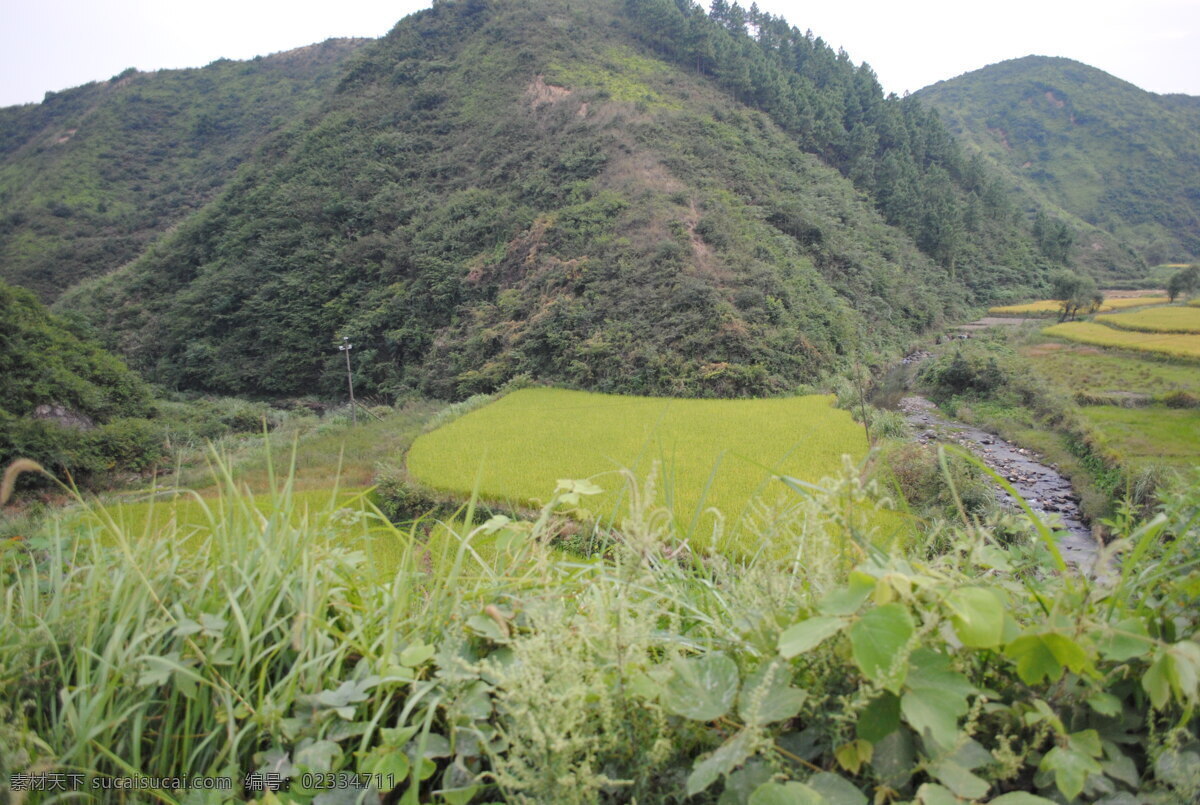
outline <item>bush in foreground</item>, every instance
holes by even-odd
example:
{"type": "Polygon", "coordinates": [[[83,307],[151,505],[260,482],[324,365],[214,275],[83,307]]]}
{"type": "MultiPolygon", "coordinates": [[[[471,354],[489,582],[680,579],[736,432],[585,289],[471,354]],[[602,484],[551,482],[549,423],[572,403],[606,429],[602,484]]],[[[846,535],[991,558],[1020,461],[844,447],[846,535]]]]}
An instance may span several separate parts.
{"type": "Polygon", "coordinates": [[[1062,562],[1048,530],[1036,522],[1028,538],[1002,545],[987,527],[959,527],[944,552],[884,553],[862,531],[835,527],[861,490],[848,478],[802,489],[789,523],[762,537],[788,543],[795,561],[732,560],[694,554],[648,489],[630,488],[631,508],[609,531],[605,557],[573,558],[546,544],[547,524],[554,513],[577,508],[592,484],[565,481],[535,521],[497,517],[433,546],[360,506],[300,512],[286,485],[264,506],[227,489],[197,523],[176,523],[177,532],[131,535],[116,510],[91,508],[56,521],[51,531],[4,545],[0,568],[7,590],[0,619],[0,772],[78,771],[90,782],[108,777],[210,775],[234,781],[228,792],[145,791],[145,799],[167,802],[332,802],[318,773],[371,774],[360,801],[649,802],[925,803],[1193,802],[1199,792],[1197,719],[1200,645],[1196,644],[1200,481],[1176,487],[1147,522],[1120,517],[1102,559],[1103,579],[1087,578],[1062,562]],[[254,771],[289,781],[287,791],[266,795],[241,786],[254,771]]]}

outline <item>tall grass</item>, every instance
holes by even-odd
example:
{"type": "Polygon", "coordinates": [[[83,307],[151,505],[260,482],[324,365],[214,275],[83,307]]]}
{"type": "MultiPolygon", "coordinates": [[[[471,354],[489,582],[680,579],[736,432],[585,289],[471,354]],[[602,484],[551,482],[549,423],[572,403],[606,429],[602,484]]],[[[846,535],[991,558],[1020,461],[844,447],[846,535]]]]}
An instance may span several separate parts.
{"type": "Polygon", "coordinates": [[[953,784],[975,799],[1017,789],[1076,796],[1074,766],[1033,774],[1057,746],[1091,770],[1102,753],[1115,791],[1134,772],[1165,791],[1192,792],[1183,768],[1195,730],[1195,623],[1197,486],[1182,487],[1160,516],[1142,525],[1129,514],[1106,558],[1128,553],[1133,564],[1106,588],[1053,561],[1046,527],[1040,540],[999,540],[988,524],[969,521],[902,551],[874,546],[850,513],[869,495],[853,472],[821,489],[794,480],[791,509],[760,512],[760,538],[790,552],[781,562],[768,549],[744,561],[699,552],[649,482],[629,486],[627,506],[605,534],[599,556],[571,557],[550,545],[558,517],[578,507],[589,486],[567,480],[529,521],[496,516],[477,526],[472,501],[425,543],[423,522],[396,528],[365,504],[306,506],[272,464],[269,507],[220,468],[219,496],[196,500],[204,516],[185,541],[169,525],[132,532],[114,510],[93,504],[0,552],[0,774],[79,770],[95,802],[123,796],[89,787],[105,777],[211,775],[235,781],[232,792],[138,791],[124,801],[213,802],[259,798],[239,785],[248,771],[271,771],[292,782],[289,790],[258,801],[331,802],[305,772],[374,773],[371,786],[349,790],[347,801],[403,794],[403,802],[650,802],[773,794],[782,782],[855,800],[884,787],[911,798],[917,790],[953,784]],[[1125,707],[1119,728],[1147,746],[1093,742],[1085,732],[1125,707]],[[344,545],[341,528],[351,518],[364,527],[362,546],[344,545]],[[1145,680],[1154,710],[1127,680],[1145,680]],[[382,574],[375,559],[381,549],[396,557],[382,574]]]}

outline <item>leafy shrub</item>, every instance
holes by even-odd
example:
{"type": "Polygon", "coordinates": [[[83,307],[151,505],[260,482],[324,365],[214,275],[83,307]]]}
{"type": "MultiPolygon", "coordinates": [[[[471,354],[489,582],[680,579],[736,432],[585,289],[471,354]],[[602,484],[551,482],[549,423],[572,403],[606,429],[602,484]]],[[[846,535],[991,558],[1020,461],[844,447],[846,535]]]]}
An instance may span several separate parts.
{"type": "MultiPolygon", "coordinates": [[[[546,543],[546,523],[577,494],[568,482],[533,521],[499,518],[451,532],[445,557],[421,551],[412,534],[373,520],[366,510],[313,511],[300,518],[289,494],[255,505],[230,488],[228,513],[176,525],[201,539],[138,539],[114,517],[84,510],[68,528],[49,529],[16,550],[0,552],[11,603],[0,611],[0,758],[20,773],[53,762],[105,774],[240,776],[269,769],[292,781],[281,801],[307,802],[306,773],[392,774],[388,788],[415,801],[593,801],[862,802],[882,790],[898,802],[989,801],[1002,804],[1088,801],[1194,802],[1200,788],[1194,772],[1200,729],[1200,647],[1196,645],[1200,477],[1171,484],[1155,517],[1141,522],[1131,511],[1099,559],[1107,580],[1090,579],[1063,562],[1051,538],[1006,546],[988,528],[946,530],[951,550],[935,555],[890,552],[857,542],[855,567],[694,558],[652,496],[630,489],[632,504],[606,555],[586,563],[558,556],[546,543]],[[330,542],[330,531],[357,522],[357,551],[330,542]],[[386,564],[374,550],[381,541],[398,547],[386,564]],[[101,528],[125,550],[101,548],[101,528]],[[67,715],[59,707],[64,689],[76,707],[67,715]],[[226,741],[203,740],[219,727],[226,741]]],[[[841,508],[838,499],[806,496],[806,514],[841,508]]]]}

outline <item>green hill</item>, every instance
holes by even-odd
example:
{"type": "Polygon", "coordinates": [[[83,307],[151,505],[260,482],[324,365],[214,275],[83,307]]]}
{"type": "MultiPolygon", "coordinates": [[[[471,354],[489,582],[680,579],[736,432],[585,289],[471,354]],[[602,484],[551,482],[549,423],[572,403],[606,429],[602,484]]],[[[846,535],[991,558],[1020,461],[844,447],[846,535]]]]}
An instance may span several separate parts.
{"type": "Polygon", "coordinates": [[[1066,59],[1032,56],[992,65],[918,91],[916,97],[938,109],[950,127],[1009,177],[1023,191],[1031,206],[1061,210],[1058,217],[1077,233],[1071,258],[1104,278],[1133,275],[1145,264],[1188,262],[1200,254],[1200,141],[1196,134],[1200,119],[1200,99],[1183,95],[1155,95],[1091,67],[1066,59]]]}
{"type": "Polygon", "coordinates": [[[870,71],[778,19],[759,15],[753,39],[745,21],[662,2],[600,2],[584,8],[558,0],[444,3],[410,17],[355,58],[334,92],[310,113],[308,124],[273,137],[217,199],[124,269],[70,293],[62,304],[88,313],[138,369],[169,385],[233,393],[284,394],[341,387],[335,336],[347,332],[356,342],[356,383],[367,393],[414,389],[445,398],[487,391],[520,373],[594,390],[691,395],[745,395],[785,391],[862,352],[900,348],[914,335],[964,313],[965,303],[1038,285],[1050,264],[1036,249],[1026,223],[976,161],[965,158],[933,114],[913,101],[884,96],[870,71]],[[692,50],[669,39],[675,25],[692,50]]]}
{"type": "Polygon", "coordinates": [[[323,43],[246,62],[218,61],[204,68],[143,73],[130,69],[111,79],[48,95],[42,103],[0,108],[0,278],[32,288],[47,302],[80,280],[112,270],[136,257],[158,236],[214,198],[242,162],[252,157],[266,135],[292,124],[340,73],[341,65],[367,40],[330,40],[323,43]]]}

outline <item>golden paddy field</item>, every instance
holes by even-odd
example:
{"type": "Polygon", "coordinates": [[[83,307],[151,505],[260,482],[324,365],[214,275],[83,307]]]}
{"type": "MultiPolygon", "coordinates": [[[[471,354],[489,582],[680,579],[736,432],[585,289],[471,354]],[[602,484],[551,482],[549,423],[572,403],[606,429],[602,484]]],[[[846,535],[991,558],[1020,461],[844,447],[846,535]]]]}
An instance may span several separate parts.
{"type": "Polygon", "coordinates": [[[1110,327],[1128,330],[1147,332],[1200,334],[1200,308],[1192,307],[1171,306],[1152,308],[1113,315],[1096,316],[1095,321],[1110,327]]]}
{"type": "MultiPolygon", "coordinates": [[[[989,308],[989,313],[996,315],[1046,315],[1059,313],[1062,309],[1060,301],[1046,299],[1015,305],[1000,306],[989,308]]],[[[1165,296],[1124,296],[1120,297],[1107,297],[1096,312],[1105,312],[1143,306],[1166,304],[1170,300],[1165,296]]]]}
{"type": "Polygon", "coordinates": [[[1200,358],[1200,334],[1143,332],[1118,329],[1101,323],[1073,321],[1053,325],[1042,330],[1044,334],[1082,343],[1189,358],[1200,358]]]}

